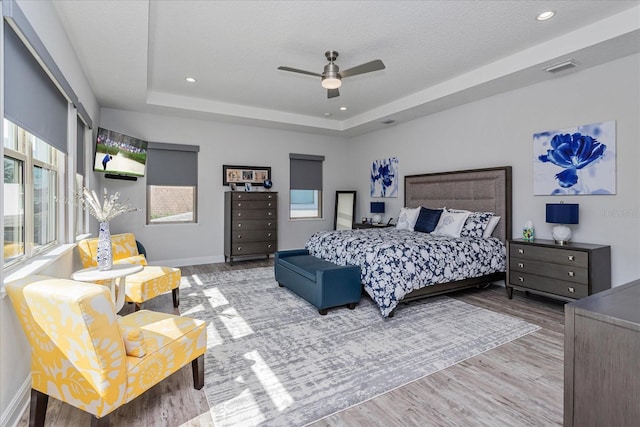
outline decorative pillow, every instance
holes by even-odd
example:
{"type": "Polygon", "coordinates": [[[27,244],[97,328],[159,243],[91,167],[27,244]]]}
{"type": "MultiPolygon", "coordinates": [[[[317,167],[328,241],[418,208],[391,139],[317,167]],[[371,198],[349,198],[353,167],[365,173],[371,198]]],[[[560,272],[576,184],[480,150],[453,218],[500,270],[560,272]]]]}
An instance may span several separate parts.
{"type": "Polygon", "coordinates": [[[420,207],[416,208],[411,208],[403,207],[400,212],[398,220],[396,227],[398,229],[414,230],[414,227],[420,212],[420,207]]]}
{"type": "Polygon", "coordinates": [[[444,209],[432,209],[421,207],[419,213],[417,220],[414,227],[415,231],[430,233],[435,229],[438,223],[440,217],[444,209]]]}
{"type": "Polygon", "coordinates": [[[469,237],[482,238],[485,230],[490,221],[494,214],[490,212],[471,212],[468,217],[461,231],[460,236],[463,237],[469,237]]]}
{"type": "Polygon", "coordinates": [[[455,237],[459,237],[466,220],[470,213],[468,212],[452,212],[447,210],[443,210],[433,234],[442,236],[455,237]]]}
{"type": "Polygon", "coordinates": [[[138,328],[131,326],[119,324],[125,347],[126,352],[127,356],[142,357],[146,354],[146,346],[144,341],[144,337],[142,331],[138,328]]]}
{"type": "Polygon", "coordinates": [[[482,238],[487,238],[491,237],[494,230],[501,218],[501,216],[492,216],[486,228],[485,228],[482,238]]]}

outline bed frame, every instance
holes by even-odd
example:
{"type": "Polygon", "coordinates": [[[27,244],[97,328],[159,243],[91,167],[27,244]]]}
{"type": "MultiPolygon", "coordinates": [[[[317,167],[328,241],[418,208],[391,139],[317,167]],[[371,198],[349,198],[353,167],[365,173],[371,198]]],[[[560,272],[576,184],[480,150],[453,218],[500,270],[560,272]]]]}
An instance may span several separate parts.
{"type": "MultiPolygon", "coordinates": [[[[492,212],[502,217],[492,235],[498,238],[506,245],[506,240],[511,239],[512,187],[512,171],[510,166],[500,167],[405,176],[404,186],[406,207],[416,207],[420,206],[434,208],[444,207],[474,211],[492,212]]],[[[478,286],[505,279],[505,273],[501,272],[479,277],[452,282],[432,285],[412,291],[403,298],[402,302],[407,302],[425,297],[447,293],[456,290],[478,286]]]]}

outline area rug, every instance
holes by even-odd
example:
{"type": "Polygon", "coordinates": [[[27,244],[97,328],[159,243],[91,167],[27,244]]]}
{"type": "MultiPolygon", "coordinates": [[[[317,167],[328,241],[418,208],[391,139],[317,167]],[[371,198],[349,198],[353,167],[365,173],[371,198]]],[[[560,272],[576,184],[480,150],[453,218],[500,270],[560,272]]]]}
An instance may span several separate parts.
{"type": "Polygon", "coordinates": [[[326,316],[320,316],[316,308],[276,283],[272,268],[253,268],[239,271],[208,273],[203,269],[200,273],[182,276],[180,313],[207,321],[208,347],[205,358],[205,389],[215,426],[302,426],[465,360],[539,329],[536,325],[447,297],[437,297],[414,302],[397,310],[394,318],[384,319],[372,301],[364,297],[354,311],[344,308],[330,309],[326,316]]]}

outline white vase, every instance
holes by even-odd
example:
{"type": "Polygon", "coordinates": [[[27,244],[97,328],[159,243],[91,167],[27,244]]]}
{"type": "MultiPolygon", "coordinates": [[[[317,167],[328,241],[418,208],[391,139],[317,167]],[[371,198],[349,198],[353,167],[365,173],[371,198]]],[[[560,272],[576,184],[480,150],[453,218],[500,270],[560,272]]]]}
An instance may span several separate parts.
{"type": "Polygon", "coordinates": [[[100,222],[100,226],[98,239],[97,254],[97,258],[98,270],[104,271],[105,270],[111,270],[113,264],[112,249],[110,231],[108,222],[100,222]]]}

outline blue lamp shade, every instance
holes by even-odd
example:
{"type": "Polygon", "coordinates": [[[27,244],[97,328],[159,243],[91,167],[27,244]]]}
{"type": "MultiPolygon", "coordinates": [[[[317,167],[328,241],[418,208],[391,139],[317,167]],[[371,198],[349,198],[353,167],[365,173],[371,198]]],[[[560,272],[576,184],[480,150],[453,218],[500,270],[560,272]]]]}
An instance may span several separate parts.
{"type": "Polygon", "coordinates": [[[370,205],[370,212],[376,214],[386,213],[385,212],[385,203],[383,202],[371,202],[370,205]]]}
{"type": "Polygon", "coordinates": [[[563,224],[579,224],[579,204],[571,204],[559,203],[557,204],[546,204],[546,223],[563,224]]]}

